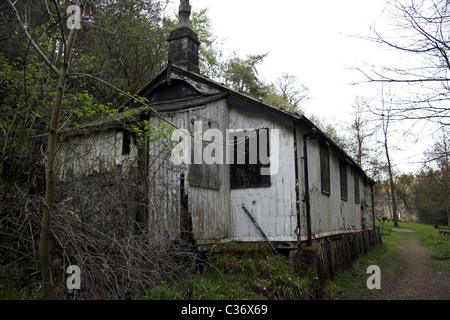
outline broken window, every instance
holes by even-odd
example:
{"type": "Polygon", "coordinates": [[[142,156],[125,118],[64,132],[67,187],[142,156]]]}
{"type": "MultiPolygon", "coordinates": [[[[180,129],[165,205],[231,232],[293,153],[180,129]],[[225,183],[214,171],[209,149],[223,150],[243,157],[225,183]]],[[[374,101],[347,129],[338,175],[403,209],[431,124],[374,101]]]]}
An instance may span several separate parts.
{"type": "Polygon", "coordinates": [[[348,199],[348,195],[347,176],[347,165],[345,161],[341,160],[340,163],[340,180],[341,198],[342,200],[346,200],[348,199]]]}
{"type": "Polygon", "coordinates": [[[320,143],[320,159],[321,181],[321,190],[322,192],[327,194],[331,194],[330,172],[330,156],[328,148],[324,145],[320,143]]]}
{"type": "Polygon", "coordinates": [[[232,163],[230,165],[230,181],[231,189],[255,188],[262,187],[270,187],[271,183],[270,175],[262,175],[262,168],[270,168],[269,129],[265,128],[263,129],[250,130],[235,132],[232,133],[231,142],[229,139],[229,143],[233,143],[232,163]]]}
{"type": "Polygon", "coordinates": [[[132,139],[131,141],[131,135],[130,131],[126,130],[123,131],[122,150],[122,155],[126,155],[130,154],[131,148],[132,139]]]}

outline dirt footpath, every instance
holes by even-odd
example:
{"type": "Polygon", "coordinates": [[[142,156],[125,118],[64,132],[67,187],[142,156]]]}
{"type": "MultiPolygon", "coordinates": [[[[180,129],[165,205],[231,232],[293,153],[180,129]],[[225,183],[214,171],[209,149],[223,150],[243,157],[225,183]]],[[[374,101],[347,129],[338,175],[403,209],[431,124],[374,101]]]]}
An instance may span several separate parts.
{"type": "Polygon", "coordinates": [[[394,270],[383,270],[381,278],[382,287],[380,299],[385,300],[450,300],[450,275],[446,273],[434,271],[431,266],[434,261],[430,256],[429,250],[420,244],[419,240],[415,237],[409,237],[409,240],[403,245],[398,245],[393,248],[398,252],[405,261],[401,268],[400,276],[395,281],[394,270]]]}

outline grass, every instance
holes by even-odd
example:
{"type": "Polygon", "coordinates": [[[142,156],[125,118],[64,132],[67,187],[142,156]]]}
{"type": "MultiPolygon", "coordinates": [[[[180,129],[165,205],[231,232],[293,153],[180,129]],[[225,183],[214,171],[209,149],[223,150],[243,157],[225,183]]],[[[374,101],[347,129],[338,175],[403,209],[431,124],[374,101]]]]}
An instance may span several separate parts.
{"type": "Polygon", "coordinates": [[[35,266],[21,259],[15,260],[9,256],[5,256],[0,253],[0,300],[23,300],[40,299],[41,297],[38,293],[37,285],[39,274],[35,269],[35,266]]]}
{"type": "Polygon", "coordinates": [[[423,245],[431,249],[432,257],[439,260],[450,260],[450,237],[441,235],[439,234],[439,230],[450,230],[450,227],[439,227],[439,229],[435,229],[435,227],[431,225],[415,224],[411,224],[403,223],[401,227],[415,231],[419,236],[420,240],[422,241],[423,245]]]}
{"type": "MultiPolygon", "coordinates": [[[[377,248],[373,249],[366,255],[361,257],[354,263],[350,269],[340,273],[327,285],[326,290],[329,296],[333,299],[378,299],[380,292],[377,290],[368,290],[366,286],[366,281],[369,275],[366,272],[368,266],[373,265],[377,265],[383,270],[392,270],[392,280],[396,282],[403,271],[404,262],[400,256],[393,248],[397,245],[406,245],[411,239],[411,237],[417,237],[425,247],[429,248],[431,253],[431,257],[434,258],[432,265],[434,272],[450,272],[450,237],[439,235],[439,232],[431,225],[400,222],[398,229],[406,229],[414,231],[413,233],[403,233],[392,231],[393,226],[393,222],[378,222],[377,225],[381,230],[383,244],[377,248]]],[[[447,227],[440,227],[440,229],[450,229],[447,227]]]]}
{"type": "Polygon", "coordinates": [[[368,266],[375,265],[379,266],[381,270],[385,269],[387,265],[393,266],[396,271],[394,276],[398,277],[401,269],[400,267],[402,263],[397,254],[387,245],[385,244],[371,250],[365,255],[355,261],[350,268],[337,274],[327,285],[325,289],[330,299],[377,299],[378,290],[368,290],[366,286],[366,281],[369,275],[366,272],[368,266]]]}
{"type": "Polygon", "coordinates": [[[208,261],[202,273],[195,274],[181,282],[171,282],[162,287],[158,286],[147,293],[145,299],[165,299],[170,298],[179,299],[202,300],[252,300],[269,299],[274,300],[283,299],[287,300],[310,299],[317,296],[316,275],[311,273],[311,277],[303,278],[296,275],[292,264],[283,256],[274,254],[268,245],[262,244],[229,243],[222,245],[210,247],[208,254],[208,261]]]}
{"type": "Polygon", "coordinates": [[[231,243],[210,247],[207,254],[208,260],[203,273],[197,273],[182,281],[168,283],[150,290],[144,299],[162,299],[225,300],[268,299],[273,300],[284,299],[289,300],[308,299],[378,299],[380,295],[380,290],[367,290],[366,281],[369,276],[366,272],[368,266],[377,265],[383,270],[390,270],[392,281],[397,281],[403,272],[404,261],[396,251],[394,246],[408,244],[412,237],[418,237],[424,246],[428,247],[434,258],[433,263],[433,269],[437,272],[448,272],[450,261],[450,238],[440,235],[434,226],[401,222],[399,228],[413,230],[413,233],[401,233],[392,230],[393,222],[381,222],[376,224],[381,229],[383,244],[369,251],[366,255],[362,256],[347,270],[339,273],[323,289],[319,282],[316,273],[312,272],[303,278],[295,274],[293,266],[285,257],[273,254],[268,246],[264,244],[245,244],[231,243]]]}

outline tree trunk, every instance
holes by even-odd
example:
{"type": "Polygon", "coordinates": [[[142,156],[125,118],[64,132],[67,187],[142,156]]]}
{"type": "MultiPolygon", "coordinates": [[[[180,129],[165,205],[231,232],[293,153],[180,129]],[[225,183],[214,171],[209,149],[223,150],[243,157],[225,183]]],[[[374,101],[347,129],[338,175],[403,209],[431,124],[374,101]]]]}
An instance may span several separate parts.
{"type": "Polygon", "coordinates": [[[61,68],[58,80],[58,85],[54,102],[53,107],[48,137],[48,144],[46,154],[47,158],[46,165],[46,191],[45,202],[41,227],[40,240],[40,254],[41,272],[44,294],[46,299],[53,299],[53,288],[51,276],[51,267],[52,265],[50,253],[49,243],[51,228],[51,219],[53,212],[56,186],[55,167],[55,162],[57,147],[57,137],[60,111],[66,82],[69,64],[68,62],[64,62],[61,68]]]}
{"type": "Polygon", "coordinates": [[[388,142],[389,126],[391,118],[391,111],[393,96],[389,93],[386,95],[382,86],[381,91],[381,102],[383,107],[382,122],[382,126],[384,137],[384,146],[387,163],[388,168],[389,182],[390,190],[390,194],[392,201],[392,210],[394,225],[396,227],[398,227],[397,209],[396,193],[392,165],[389,150],[388,142]]]}
{"type": "Polygon", "coordinates": [[[387,138],[387,127],[386,125],[385,138],[384,144],[388,167],[389,180],[390,188],[390,194],[392,201],[392,207],[394,226],[398,228],[397,207],[397,203],[395,195],[396,195],[395,188],[394,178],[393,175],[391,162],[390,158],[388,145],[387,138]]]}
{"type": "MultiPolygon", "coordinates": [[[[77,33],[77,29],[73,28],[70,33],[65,47],[64,60],[58,74],[58,83],[49,126],[48,143],[46,154],[46,191],[40,237],[40,259],[43,290],[46,299],[50,300],[54,298],[54,294],[51,271],[52,267],[52,262],[50,252],[50,247],[51,221],[53,213],[56,187],[55,165],[57,146],[57,139],[60,113],[67,77],[73,44],[77,33]]],[[[86,0],[84,0],[80,5],[81,12],[83,12],[86,0]]]]}
{"type": "Polygon", "coordinates": [[[397,202],[395,196],[396,194],[395,189],[395,185],[393,177],[392,169],[391,168],[390,162],[388,159],[388,165],[390,184],[390,193],[392,200],[393,219],[395,228],[396,227],[398,227],[397,206],[397,202]]]}

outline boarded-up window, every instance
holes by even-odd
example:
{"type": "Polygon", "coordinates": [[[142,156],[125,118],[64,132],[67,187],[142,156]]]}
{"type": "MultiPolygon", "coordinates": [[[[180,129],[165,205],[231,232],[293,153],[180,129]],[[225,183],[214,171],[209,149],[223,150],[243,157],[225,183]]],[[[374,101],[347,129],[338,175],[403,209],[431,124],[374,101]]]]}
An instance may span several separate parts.
{"type": "MultiPolygon", "coordinates": [[[[193,153],[195,152],[194,147],[192,147],[192,153],[191,157],[192,163],[190,166],[189,174],[190,178],[190,185],[193,186],[199,187],[216,190],[220,189],[221,182],[220,167],[218,164],[207,164],[203,162],[200,164],[194,164],[194,157],[193,153]]],[[[202,150],[206,150],[205,149],[209,142],[202,141],[202,150]]]]}
{"type": "Polygon", "coordinates": [[[330,172],[330,157],[328,148],[324,145],[320,143],[320,159],[321,181],[321,191],[329,195],[331,193],[330,172]]]}
{"type": "Polygon", "coordinates": [[[270,168],[270,164],[266,160],[270,157],[269,140],[269,129],[257,129],[255,130],[251,130],[236,132],[234,132],[232,138],[234,142],[232,164],[230,164],[230,185],[231,189],[253,188],[264,187],[270,187],[271,184],[270,175],[261,175],[261,168],[270,168]]]}
{"type": "MultiPolygon", "coordinates": [[[[204,156],[208,152],[207,147],[213,143],[216,139],[223,140],[222,134],[218,129],[218,124],[192,112],[190,112],[191,126],[190,130],[194,133],[191,142],[191,164],[189,168],[189,175],[190,185],[192,186],[216,190],[220,189],[222,181],[220,168],[220,164],[224,161],[221,159],[216,159],[217,161],[213,163],[206,163],[204,156]],[[206,137],[206,131],[212,129],[214,132],[211,137],[206,137]]],[[[210,156],[215,156],[215,148],[213,153],[209,153],[210,156]]]]}
{"type": "Polygon", "coordinates": [[[343,200],[347,200],[348,198],[347,176],[347,166],[346,162],[341,160],[340,163],[340,181],[341,197],[343,200]]]}
{"type": "Polygon", "coordinates": [[[359,179],[359,175],[357,171],[355,171],[354,178],[354,187],[355,199],[355,203],[358,204],[360,203],[360,190],[359,179]]]}

